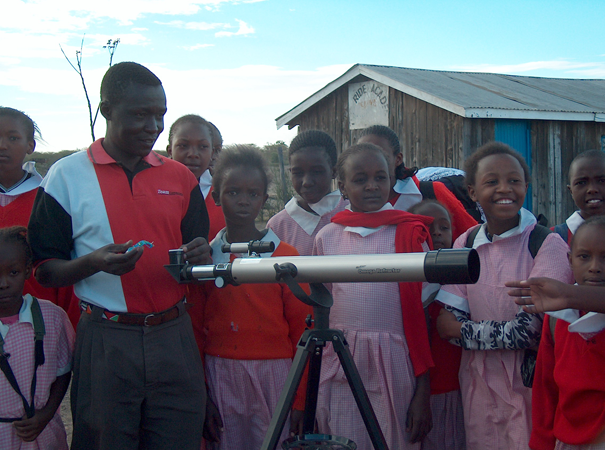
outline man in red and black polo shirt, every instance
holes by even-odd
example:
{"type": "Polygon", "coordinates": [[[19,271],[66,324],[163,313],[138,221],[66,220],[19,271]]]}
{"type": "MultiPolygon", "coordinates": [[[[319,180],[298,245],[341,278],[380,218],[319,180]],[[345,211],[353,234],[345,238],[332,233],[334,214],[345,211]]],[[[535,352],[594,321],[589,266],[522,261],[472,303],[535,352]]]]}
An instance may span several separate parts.
{"type": "Polygon", "coordinates": [[[203,369],[192,332],[189,316],[185,312],[185,287],[176,283],[162,266],[168,263],[168,250],[183,247],[187,261],[196,264],[211,263],[207,241],[208,219],[204,201],[195,178],[185,166],[154,153],[152,147],[164,127],[163,118],[166,112],[166,97],[160,80],[146,67],[127,61],[111,67],[104,76],[101,87],[101,112],[107,122],[106,137],[94,142],[87,151],[74,154],[59,161],[50,169],[37,194],[29,226],[30,239],[36,262],[36,277],[43,285],[59,287],[74,284],[76,294],[82,301],[82,314],[78,326],[71,398],[74,428],[72,449],[200,449],[206,397],[203,369]],[[127,252],[133,244],[143,240],[154,243],[152,248],[137,247],[127,252]]]}

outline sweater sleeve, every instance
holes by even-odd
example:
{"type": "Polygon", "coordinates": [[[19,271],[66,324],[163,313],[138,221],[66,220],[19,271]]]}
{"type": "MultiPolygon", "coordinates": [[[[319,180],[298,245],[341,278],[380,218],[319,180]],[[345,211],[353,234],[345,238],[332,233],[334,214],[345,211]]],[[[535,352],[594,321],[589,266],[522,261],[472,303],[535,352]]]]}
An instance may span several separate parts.
{"type": "Polygon", "coordinates": [[[559,395],[558,388],[554,378],[555,359],[554,350],[554,345],[550,328],[549,320],[544,320],[542,338],[536,362],[534,380],[532,392],[532,431],[529,445],[532,450],[553,450],[556,443],[556,439],[553,433],[555,413],[557,407],[559,395]]]}
{"type": "Polygon", "coordinates": [[[454,228],[453,231],[453,238],[454,240],[470,228],[478,224],[472,216],[470,216],[467,212],[462,204],[450,190],[442,183],[437,182],[433,184],[436,199],[447,207],[451,215],[454,228]]]}

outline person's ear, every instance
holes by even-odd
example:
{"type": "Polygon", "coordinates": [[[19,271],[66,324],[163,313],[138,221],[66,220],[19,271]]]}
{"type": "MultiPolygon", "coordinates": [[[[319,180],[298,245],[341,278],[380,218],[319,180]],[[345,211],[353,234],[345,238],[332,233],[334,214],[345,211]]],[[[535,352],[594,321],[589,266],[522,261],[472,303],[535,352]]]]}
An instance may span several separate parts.
{"type": "Polygon", "coordinates": [[[33,267],[31,263],[28,263],[25,270],[25,278],[26,280],[29,279],[32,274],[33,267]]]}
{"type": "Polygon", "coordinates": [[[111,120],[111,106],[108,100],[102,100],[99,106],[99,109],[103,117],[107,120],[111,120]]]}
{"type": "Polygon", "coordinates": [[[169,142],[169,144],[167,144],[166,149],[167,153],[171,159],[172,157],[172,147],[169,142]]]}
{"type": "Polygon", "coordinates": [[[395,156],[395,167],[397,167],[403,164],[403,154],[404,153],[400,152],[396,155],[395,156]]]}
{"type": "Polygon", "coordinates": [[[263,200],[261,208],[264,206],[269,197],[268,194],[264,194],[263,200]]]}
{"type": "Polygon", "coordinates": [[[216,206],[221,206],[220,199],[220,193],[213,190],[211,194],[216,206]]]}
{"type": "Polygon", "coordinates": [[[469,197],[475,202],[477,202],[476,192],[475,191],[474,185],[467,185],[467,189],[469,194],[469,197]]]}
{"type": "Polygon", "coordinates": [[[348,199],[346,191],[346,188],[343,182],[342,181],[338,181],[338,186],[341,193],[341,195],[343,198],[344,199],[348,199]]]}
{"type": "Polygon", "coordinates": [[[28,147],[27,154],[32,154],[35,150],[36,145],[36,141],[32,139],[31,141],[28,141],[28,147]]]}

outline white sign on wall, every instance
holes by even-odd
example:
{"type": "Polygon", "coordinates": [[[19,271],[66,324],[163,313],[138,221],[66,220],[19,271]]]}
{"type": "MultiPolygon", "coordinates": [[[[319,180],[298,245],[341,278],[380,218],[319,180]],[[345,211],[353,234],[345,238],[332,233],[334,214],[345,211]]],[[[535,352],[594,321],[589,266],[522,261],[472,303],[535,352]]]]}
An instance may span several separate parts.
{"type": "Polygon", "coordinates": [[[360,129],[375,125],[383,125],[388,126],[388,86],[371,80],[365,82],[349,84],[349,113],[350,129],[360,129]]]}

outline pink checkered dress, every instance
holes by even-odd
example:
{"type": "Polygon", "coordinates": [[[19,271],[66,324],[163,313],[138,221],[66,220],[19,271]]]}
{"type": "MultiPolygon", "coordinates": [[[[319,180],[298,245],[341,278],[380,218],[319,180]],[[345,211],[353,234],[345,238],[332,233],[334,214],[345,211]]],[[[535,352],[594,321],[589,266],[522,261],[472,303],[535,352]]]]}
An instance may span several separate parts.
{"type": "MultiPolygon", "coordinates": [[[[71,366],[75,335],[73,328],[65,312],[54,304],[44,300],[39,300],[46,330],[44,341],[45,363],[38,367],[35,400],[36,409],[43,407],[48,399],[51,386],[57,377],[71,371],[71,366]]],[[[34,336],[32,323],[21,321],[24,314],[24,308],[21,309],[20,321],[10,325],[5,338],[5,352],[10,353],[9,362],[22,392],[29,399],[29,395],[34,366],[34,336]]],[[[17,436],[11,423],[0,423],[0,449],[41,450],[59,450],[67,449],[66,432],[58,411],[34,442],[24,442],[17,436]]],[[[0,418],[24,417],[24,410],[22,400],[11,387],[3,373],[0,373],[0,418]]],[[[27,301],[28,294],[24,299],[24,306],[28,305],[27,301]]]]}
{"type": "MultiPolygon", "coordinates": [[[[416,382],[403,329],[401,304],[398,283],[334,283],[330,286],[334,301],[330,317],[330,327],[343,330],[352,354],[390,449],[420,449],[420,444],[411,444],[405,429],[407,411],[415,390],[416,382]]],[[[360,450],[371,450],[372,445],[338,359],[332,347],[328,346],[324,351],[318,401],[317,416],[320,432],[342,436],[353,440],[360,450]]],[[[345,231],[345,227],[330,223],[317,234],[314,253],[320,255],[363,254],[395,253],[395,238],[396,226],[387,226],[365,237],[353,232],[345,231]]]]}

